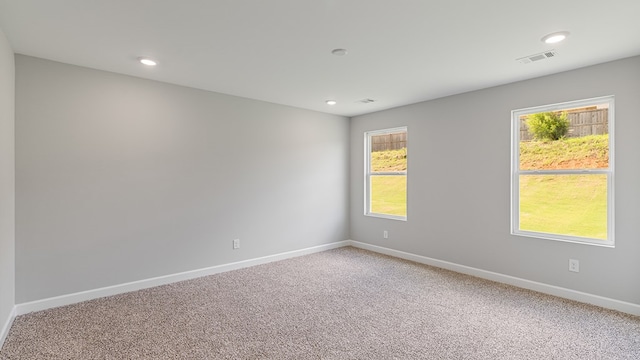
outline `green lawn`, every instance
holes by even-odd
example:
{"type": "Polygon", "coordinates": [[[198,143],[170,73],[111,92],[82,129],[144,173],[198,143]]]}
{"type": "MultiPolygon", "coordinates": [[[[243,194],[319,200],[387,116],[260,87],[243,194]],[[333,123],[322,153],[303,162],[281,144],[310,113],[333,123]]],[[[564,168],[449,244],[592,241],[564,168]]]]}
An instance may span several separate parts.
{"type": "Polygon", "coordinates": [[[607,175],[593,174],[587,175],[520,175],[520,230],[602,239],[607,239],[607,175]]]}
{"type": "Polygon", "coordinates": [[[570,138],[553,141],[522,141],[520,144],[520,170],[526,170],[576,169],[590,169],[607,168],[609,158],[609,139],[607,134],[603,135],[593,135],[574,138],[570,138]]]}
{"type": "MultiPolygon", "coordinates": [[[[520,175],[520,230],[602,239],[607,239],[607,175],[584,174],[586,175],[520,175]]],[[[555,141],[524,141],[520,143],[520,170],[589,169],[608,168],[609,146],[609,137],[605,134],[563,139],[555,141]]]]}
{"type": "MultiPolygon", "coordinates": [[[[379,176],[371,176],[371,213],[402,216],[406,216],[406,175],[402,176],[377,175],[379,176]]],[[[402,149],[373,152],[371,154],[371,168],[372,172],[401,172],[407,170],[407,148],[402,149]]]]}
{"type": "Polygon", "coordinates": [[[406,176],[371,176],[371,207],[370,211],[373,213],[406,216],[406,176]]]}
{"type": "Polygon", "coordinates": [[[401,148],[403,149],[372,152],[371,155],[371,171],[374,172],[407,171],[407,148],[401,148]]]}

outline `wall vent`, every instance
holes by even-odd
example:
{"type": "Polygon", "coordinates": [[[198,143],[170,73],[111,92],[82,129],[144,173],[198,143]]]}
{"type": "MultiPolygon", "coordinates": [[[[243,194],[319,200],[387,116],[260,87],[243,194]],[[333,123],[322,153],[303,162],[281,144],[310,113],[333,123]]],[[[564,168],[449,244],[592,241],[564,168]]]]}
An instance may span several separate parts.
{"type": "Polygon", "coordinates": [[[517,59],[516,60],[521,63],[525,64],[550,58],[557,56],[557,52],[554,50],[544,52],[540,53],[531,55],[517,59]]]}

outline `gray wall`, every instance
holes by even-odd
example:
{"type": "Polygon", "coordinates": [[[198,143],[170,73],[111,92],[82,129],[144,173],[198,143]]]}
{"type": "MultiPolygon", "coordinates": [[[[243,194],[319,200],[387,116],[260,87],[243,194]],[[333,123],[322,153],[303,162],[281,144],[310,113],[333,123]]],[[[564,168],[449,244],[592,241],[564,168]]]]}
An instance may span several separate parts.
{"type": "Polygon", "coordinates": [[[351,239],[446,261],[633,303],[640,304],[640,160],[640,56],[535,79],[453,96],[353,118],[351,124],[351,239]],[[510,235],[510,112],[514,109],[608,95],[615,95],[615,184],[616,248],[608,248],[514,236],[510,235]],[[365,131],[399,126],[408,125],[408,221],[403,222],[363,216],[363,166],[363,135],[365,131]],[[568,273],[568,258],[580,260],[580,273],[568,273]],[[383,230],[389,230],[389,240],[382,239],[383,230]]]}
{"type": "Polygon", "coordinates": [[[274,254],[349,239],[349,197],[349,122],[347,118],[203,91],[17,55],[16,68],[16,302],[20,303],[117,284],[274,254]],[[233,238],[241,238],[241,250],[232,250],[233,238]]]}
{"type": "MultiPolygon", "coordinates": [[[[16,55],[16,303],[24,302],[302,248],[351,238],[355,240],[575,290],[640,304],[640,260],[640,221],[640,165],[638,161],[640,125],[640,56],[541,78],[435,100],[353,118],[350,123],[344,118],[16,55]],[[616,96],[616,245],[615,249],[511,236],[509,232],[510,113],[512,109],[612,94],[616,96]],[[363,217],[363,139],[364,131],[405,125],[409,128],[408,222],[363,217]],[[568,273],[567,259],[580,259],[581,273],[568,273]],[[231,250],[231,240],[237,237],[243,242],[240,250],[231,250]],[[390,230],[389,240],[382,239],[382,230],[390,230]]],[[[4,255],[13,248],[12,234],[2,236],[2,302],[12,285],[12,257],[4,255]]],[[[5,140],[3,127],[12,127],[12,117],[2,112],[2,167],[11,168],[12,139],[5,140]]],[[[0,100],[12,103],[13,91],[2,76],[0,100]]],[[[0,62],[0,70],[13,75],[13,65],[0,62]]],[[[11,224],[12,212],[0,219],[11,224]]],[[[13,303],[2,306],[3,315],[13,303]]]]}
{"type": "Polygon", "coordinates": [[[14,268],[15,208],[14,203],[15,195],[14,138],[14,97],[15,93],[14,80],[15,71],[14,62],[14,54],[3,32],[0,29],[0,332],[8,319],[14,306],[15,282],[14,268]]]}

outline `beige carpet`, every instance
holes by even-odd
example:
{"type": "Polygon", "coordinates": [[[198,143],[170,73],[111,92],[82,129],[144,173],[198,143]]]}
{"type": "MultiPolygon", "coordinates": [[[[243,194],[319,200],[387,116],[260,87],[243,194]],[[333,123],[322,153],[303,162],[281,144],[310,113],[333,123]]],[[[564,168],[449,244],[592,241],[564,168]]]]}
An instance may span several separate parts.
{"type": "Polygon", "coordinates": [[[640,318],[631,316],[348,247],[283,261],[20,316],[15,321],[0,355],[0,359],[397,359],[640,359],[640,318]]]}

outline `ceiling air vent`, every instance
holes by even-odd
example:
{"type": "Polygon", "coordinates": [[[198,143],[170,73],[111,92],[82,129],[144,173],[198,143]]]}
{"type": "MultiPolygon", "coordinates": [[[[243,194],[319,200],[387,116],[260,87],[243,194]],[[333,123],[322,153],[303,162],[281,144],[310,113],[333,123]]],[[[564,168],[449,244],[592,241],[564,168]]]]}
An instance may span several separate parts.
{"type": "Polygon", "coordinates": [[[518,61],[525,64],[550,58],[557,56],[557,52],[555,50],[546,51],[546,52],[530,55],[522,58],[516,59],[518,61]]]}
{"type": "Polygon", "coordinates": [[[358,102],[368,104],[366,103],[371,103],[375,101],[375,100],[367,98],[357,101],[358,102]]]}

